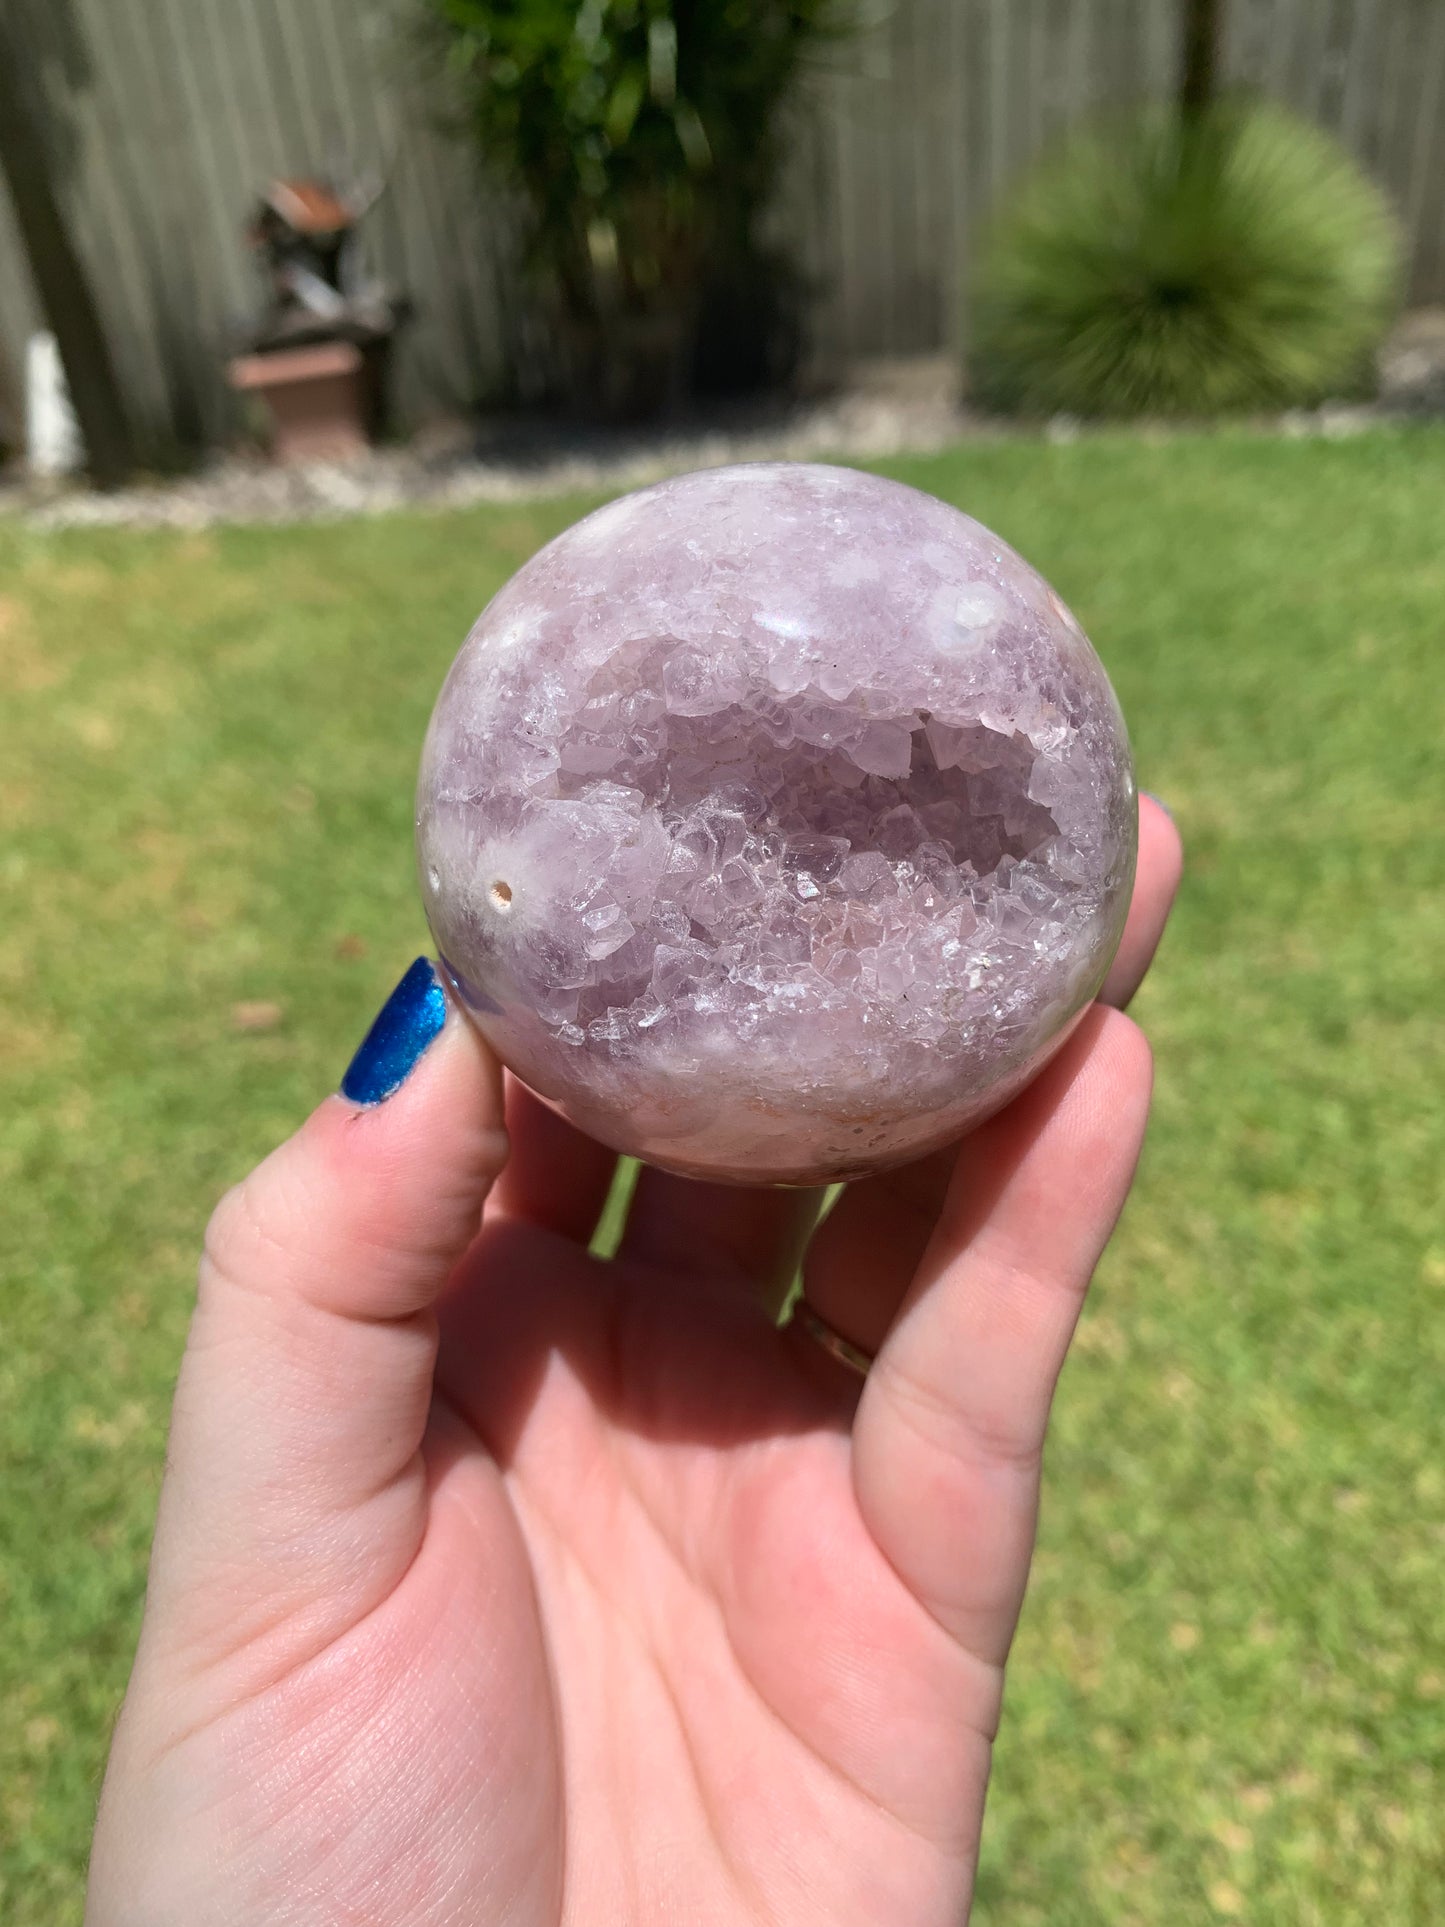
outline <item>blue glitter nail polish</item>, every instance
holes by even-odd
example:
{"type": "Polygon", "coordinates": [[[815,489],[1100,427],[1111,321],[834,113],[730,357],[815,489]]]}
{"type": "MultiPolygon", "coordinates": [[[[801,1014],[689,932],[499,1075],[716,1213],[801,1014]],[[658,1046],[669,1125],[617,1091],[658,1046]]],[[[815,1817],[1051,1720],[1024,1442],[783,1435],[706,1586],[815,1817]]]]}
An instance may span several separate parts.
{"type": "Polygon", "coordinates": [[[341,1081],[341,1095],[362,1106],[377,1105],[400,1087],[446,1023],[447,1005],[442,985],[430,960],[421,956],[410,967],[380,1011],[341,1081]]]}

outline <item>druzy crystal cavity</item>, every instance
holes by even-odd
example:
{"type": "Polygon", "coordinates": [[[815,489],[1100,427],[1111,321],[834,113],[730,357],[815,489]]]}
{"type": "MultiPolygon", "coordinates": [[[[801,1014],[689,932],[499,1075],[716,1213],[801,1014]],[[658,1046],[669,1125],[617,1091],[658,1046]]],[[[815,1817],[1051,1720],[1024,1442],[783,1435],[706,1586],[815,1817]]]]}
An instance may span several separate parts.
{"type": "Polygon", "coordinates": [[[1126,733],[1108,679],[1076,620],[1040,576],[983,525],[923,493],[870,475],[817,465],[760,464],[694,473],[632,494],[590,515],[541,551],[493,599],[458,654],[436,706],[422,759],[417,832],[424,905],[441,954],[482,1032],[523,1081],[600,1141],[680,1173],[743,1182],[812,1182],[861,1176],[937,1148],[1007,1100],[1043,1065],[1098,989],[1119,939],[1133,873],[1137,809],[1126,733]]]}

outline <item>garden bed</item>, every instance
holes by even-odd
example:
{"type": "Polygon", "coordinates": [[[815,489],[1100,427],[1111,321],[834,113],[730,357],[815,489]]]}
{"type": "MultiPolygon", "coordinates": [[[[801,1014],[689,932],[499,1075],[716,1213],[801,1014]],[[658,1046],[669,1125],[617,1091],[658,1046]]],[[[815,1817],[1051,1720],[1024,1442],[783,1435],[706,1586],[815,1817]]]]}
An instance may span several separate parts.
{"type": "MultiPolygon", "coordinates": [[[[833,458],[858,462],[937,451],[964,439],[1071,438],[1094,432],[1117,436],[1118,428],[1093,431],[1071,418],[1025,427],[971,410],[962,396],[955,357],[934,355],[859,363],[828,392],[736,405],[667,426],[621,432],[530,415],[440,425],[407,445],[376,448],[348,461],[279,468],[252,456],[218,459],[192,475],[99,495],[77,487],[38,489],[15,482],[0,491],[0,505],[41,528],[113,526],[201,528],[230,523],[277,524],[383,513],[409,507],[446,511],[481,503],[536,500],[565,493],[628,488],[673,472],[743,460],[833,458]]],[[[1335,404],[1255,421],[1254,433],[1344,438],[1391,419],[1445,413],[1445,310],[1423,310],[1403,318],[1381,355],[1381,398],[1373,404],[1335,404]]],[[[1139,431],[1149,436],[1201,432],[1162,424],[1139,431]]]]}

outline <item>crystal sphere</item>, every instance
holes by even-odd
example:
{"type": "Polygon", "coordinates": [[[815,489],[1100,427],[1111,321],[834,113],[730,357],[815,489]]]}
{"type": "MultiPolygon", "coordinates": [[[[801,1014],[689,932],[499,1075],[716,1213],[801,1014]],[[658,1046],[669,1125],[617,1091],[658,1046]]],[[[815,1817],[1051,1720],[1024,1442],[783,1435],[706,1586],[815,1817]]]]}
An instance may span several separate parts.
{"type": "Polygon", "coordinates": [[[439,951],[475,1021],[506,1064],[549,1103],[605,1144],[681,1174],[734,1182],[817,1183],[874,1173],[945,1144],[1014,1095],[1056,1050],[1101,983],[1119,939],[1132,882],[1138,818],[1127,735],[1108,679],[1075,618],[1039,575],[988,529],[943,502],[895,482],[840,468],[782,463],[728,467],[673,478],[602,507],[545,547],[494,597],[462,647],[437,701],[423,753],[416,824],[423,902],[439,951]]]}

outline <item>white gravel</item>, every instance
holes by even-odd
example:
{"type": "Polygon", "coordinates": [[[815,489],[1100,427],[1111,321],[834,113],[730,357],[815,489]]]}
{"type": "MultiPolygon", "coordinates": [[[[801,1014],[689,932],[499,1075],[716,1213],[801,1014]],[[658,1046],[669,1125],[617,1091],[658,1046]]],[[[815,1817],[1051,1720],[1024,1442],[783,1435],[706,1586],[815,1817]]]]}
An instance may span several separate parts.
{"type": "Polygon", "coordinates": [[[871,457],[941,448],[983,427],[958,401],[956,366],[947,357],[864,367],[846,388],[825,398],[735,410],[696,422],[635,431],[559,427],[541,420],[491,421],[474,430],[459,424],[422,434],[409,446],[379,448],[355,461],[278,467],[252,456],[226,456],[185,477],[152,481],[104,495],[73,485],[45,492],[26,484],[0,494],[0,503],[41,529],[127,525],[195,529],[222,523],[283,523],[381,513],[403,508],[450,509],[485,501],[503,501],[632,487],[672,473],[748,460],[871,457]]]}
{"type": "MultiPolygon", "coordinates": [[[[409,446],[380,448],[351,463],[277,467],[253,455],[225,455],[190,475],[153,481],[104,495],[76,485],[43,487],[17,478],[0,485],[0,508],[38,529],[110,526],[201,528],[223,523],[281,523],[337,519],[404,509],[445,510],[477,503],[626,489],[681,471],[763,459],[865,459],[936,450],[966,438],[1037,432],[971,412],[960,399],[957,363],[950,355],[860,363],[841,387],[827,396],[734,409],[684,424],[633,431],[569,428],[528,418],[446,426],[418,436],[409,446]]],[[[1258,432],[1333,439],[1363,432],[1385,420],[1445,415],[1445,309],[1428,309],[1405,315],[1381,351],[1379,400],[1365,404],[1332,404],[1256,422],[1258,432]]],[[[1070,417],[1060,417],[1043,430],[1048,439],[1063,443],[1094,431],[1070,417]]],[[[1177,432],[1169,425],[1147,424],[1136,432],[1157,435],[1177,432]]]]}

